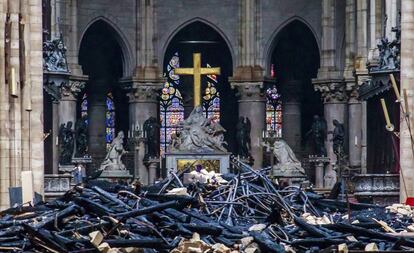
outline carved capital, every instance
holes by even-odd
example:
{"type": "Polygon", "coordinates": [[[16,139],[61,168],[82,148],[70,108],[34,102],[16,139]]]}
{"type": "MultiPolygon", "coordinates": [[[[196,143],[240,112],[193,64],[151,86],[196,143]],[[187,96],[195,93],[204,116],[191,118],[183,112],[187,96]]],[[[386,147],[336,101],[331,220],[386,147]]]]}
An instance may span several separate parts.
{"type": "Polygon", "coordinates": [[[61,94],[62,98],[76,98],[82,91],[86,86],[86,82],[85,81],[77,80],[69,80],[69,81],[62,84],[61,87],[61,94]]]}
{"type": "Polygon", "coordinates": [[[263,82],[231,82],[231,86],[234,90],[235,87],[237,90],[237,94],[236,94],[240,99],[241,100],[252,100],[250,99],[259,100],[263,100],[264,102],[264,95],[262,90],[263,88],[263,82]]]}
{"type": "Polygon", "coordinates": [[[314,84],[314,90],[321,93],[322,98],[325,103],[334,102],[346,102],[348,99],[348,95],[346,91],[346,82],[343,81],[345,80],[325,80],[323,81],[315,81],[314,84]]]}
{"type": "Polygon", "coordinates": [[[346,90],[348,98],[351,102],[352,99],[353,101],[358,100],[359,96],[359,91],[358,93],[359,86],[357,82],[354,81],[356,80],[348,80],[350,81],[346,81],[346,90]]]}
{"type": "Polygon", "coordinates": [[[137,101],[156,102],[159,96],[161,88],[162,88],[163,84],[162,80],[156,80],[158,81],[150,82],[142,82],[138,81],[126,82],[123,84],[123,88],[129,91],[128,96],[130,100],[130,102],[135,101],[137,101]]]}

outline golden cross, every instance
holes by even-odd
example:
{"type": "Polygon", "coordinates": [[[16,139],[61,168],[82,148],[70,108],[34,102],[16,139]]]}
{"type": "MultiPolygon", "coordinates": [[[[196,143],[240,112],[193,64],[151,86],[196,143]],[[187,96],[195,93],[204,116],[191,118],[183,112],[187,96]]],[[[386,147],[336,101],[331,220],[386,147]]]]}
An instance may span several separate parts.
{"type": "Polygon", "coordinates": [[[178,68],[174,69],[174,73],[177,75],[193,75],[194,81],[193,91],[194,95],[194,107],[201,105],[201,76],[204,75],[214,75],[212,74],[220,75],[220,67],[206,68],[202,68],[201,65],[201,54],[199,53],[194,53],[193,56],[193,68],[178,68]]]}

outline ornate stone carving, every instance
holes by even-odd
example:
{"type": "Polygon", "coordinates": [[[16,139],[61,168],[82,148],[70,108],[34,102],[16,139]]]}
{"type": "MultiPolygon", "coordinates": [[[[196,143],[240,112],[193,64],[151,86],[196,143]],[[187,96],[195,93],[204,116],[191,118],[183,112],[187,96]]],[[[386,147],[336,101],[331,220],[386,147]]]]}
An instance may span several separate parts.
{"type": "Polygon", "coordinates": [[[45,71],[54,72],[65,72],[65,73],[69,72],[68,66],[66,58],[66,48],[64,45],[62,36],[60,36],[60,38],[48,41],[43,42],[43,68],[45,71]]]}
{"type": "Polygon", "coordinates": [[[65,82],[61,84],[61,95],[64,96],[72,96],[77,97],[81,91],[85,88],[86,84],[84,81],[73,80],[69,80],[69,82],[65,82]]]}
{"type": "Polygon", "coordinates": [[[359,85],[355,82],[348,82],[347,81],[346,86],[347,95],[350,100],[353,99],[358,99],[359,95],[358,88],[359,90],[359,85]]]}
{"type": "Polygon", "coordinates": [[[54,102],[59,102],[62,98],[63,97],[77,97],[85,87],[87,82],[75,80],[60,79],[63,81],[51,80],[53,81],[45,81],[43,87],[46,93],[50,95],[52,98],[54,102]]]}
{"type": "Polygon", "coordinates": [[[373,52],[370,56],[370,60],[367,64],[370,73],[375,72],[387,70],[391,70],[396,71],[400,69],[400,62],[401,56],[400,58],[401,38],[401,27],[402,26],[398,25],[390,30],[395,33],[395,39],[391,41],[385,36],[380,39],[377,44],[377,50],[373,51],[373,52]]]}
{"type": "Polygon", "coordinates": [[[306,136],[312,135],[313,139],[314,149],[315,154],[319,157],[322,157],[327,156],[327,151],[325,146],[325,142],[327,138],[327,124],[326,120],[318,115],[314,115],[313,118],[313,122],[310,130],[307,132],[306,136]]]}
{"type": "Polygon", "coordinates": [[[224,136],[223,134],[226,130],[218,123],[214,122],[214,117],[206,119],[201,106],[196,106],[187,119],[180,123],[182,130],[179,135],[174,136],[172,142],[169,149],[173,152],[179,151],[204,152],[210,152],[214,151],[227,152],[227,151],[224,145],[227,144],[224,140],[224,136]]]}
{"type": "Polygon", "coordinates": [[[71,160],[74,152],[74,132],[72,128],[73,122],[69,121],[65,124],[65,123],[61,124],[59,131],[59,146],[60,152],[59,163],[62,165],[70,165],[72,164],[71,160]]]}
{"type": "Polygon", "coordinates": [[[301,163],[297,158],[293,151],[285,141],[281,139],[277,139],[272,147],[267,144],[262,144],[273,151],[273,153],[278,162],[273,168],[273,175],[282,175],[288,177],[303,175],[305,175],[305,171],[302,167],[301,163]]]}
{"type": "Polygon", "coordinates": [[[82,118],[77,120],[75,128],[76,138],[76,144],[75,157],[83,157],[87,156],[88,146],[88,126],[86,122],[87,118],[87,116],[83,116],[82,118]]]}
{"type": "Polygon", "coordinates": [[[130,81],[126,81],[122,84],[122,88],[128,92],[128,96],[130,100],[131,101],[135,100],[142,101],[155,101],[157,100],[160,93],[160,91],[162,87],[162,81],[152,82],[144,82],[130,81]]]}
{"type": "Polygon", "coordinates": [[[247,158],[250,157],[251,141],[250,135],[251,127],[251,123],[248,117],[243,117],[241,116],[236,126],[236,131],[237,151],[237,155],[243,158],[247,158]]]}
{"type": "Polygon", "coordinates": [[[259,99],[264,100],[264,95],[262,91],[263,86],[263,82],[232,82],[231,85],[232,88],[237,88],[237,92],[238,91],[236,95],[240,97],[240,99],[244,100],[253,99],[259,99]]]}
{"type": "Polygon", "coordinates": [[[117,171],[118,170],[126,170],[126,168],[121,159],[122,157],[126,152],[124,149],[123,144],[124,135],[123,131],[120,131],[116,137],[112,142],[110,146],[110,148],[105,158],[100,167],[101,170],[113,171],[113,170],[117,171]]]}
{"type": "Polygon", "coordinates": [[[144,123],[143,128],[146,146],[145,155],[144,160],[148,160],[151,158],[155,158],[159,157],[159,139],[160,127],[161,127],[158,121],[155,117],[149,117],[144,123]]]}
{"type": "Polygon", "coordinates": [[[61,98],[60,88],[59,88],[62,84],[63,82],[59,84],[57,84],[53,81],[49,81],[51,82],[45,82],[43,86],[45,92],[51,96],[53,101],[55,102],[59,102],[61,98]]]}
{"type": "Polygon", "coordinates": [[[333,145],[333,151],[336,156],[337,156],[337,160],[344,155],[344,151],[345,131],[344,124],[341,123],[335,119],[333,120],[334,130],[330,132],[332,135],[332,137],[330,141],[332,141],[333,145]]]}
{"type": "Polygon", "coordinates": [[[328,82],[315,83],[314,86],[314,90],[320,92],[321,94],[322,99],[326,102],[334,102],[347,101],[348,97],[346,91],[346,87],[345,82],[341,81],[331,81],[333,82],[328,81],[328,82]]]}

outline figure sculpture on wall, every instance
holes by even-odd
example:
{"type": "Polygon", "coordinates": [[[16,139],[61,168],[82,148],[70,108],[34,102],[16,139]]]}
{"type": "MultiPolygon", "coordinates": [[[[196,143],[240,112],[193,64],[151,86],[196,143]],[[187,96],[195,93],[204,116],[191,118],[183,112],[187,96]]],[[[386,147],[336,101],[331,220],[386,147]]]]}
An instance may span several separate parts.
{"type": "Polygon", "coordinates": [[[181,122],[179,126],[183,129],[174,141],[174,145],[170,146],[171,151],[192,151],[196,152],[215,151],[228,152],[224,146],[226,144],[223,133],[227,131],[218,123],[216,123],[213,117],[209,118],[205,118],[202,107],[197,105],[193,110],[187,119],[181,122]]]}
{"type": "Polygon", "coordinates": [[[45,41],[43,44],[43,69],[47,71],[54,72],[69,72],[69,71],[66,58],[66,48],[64,45],[62,35],[60,38],[49,41],[45,41]]]}
{"type": "Polygon", "coordinates": [[[126,152],[124,149],[123,144],[124,135],[123,131],[120,131],[116,137],[112,142],[110,146],[110,148],[105,158],[100,167],[101,170],[126,170],[126,168],[121,159],[122,157],[126,152]]]}
{"type": "Polygon", "coordinates": [[[88,126],[86,122],[87,118],[88,117],[84,116],[82,118],[78,120],[75,126],[76,138],[76,148],[75,157],[83,157],[87,155],[88,145],[88,126]]]}
{"type": "Polygon", "coordinates": [[[72,127],[73,122],[69,121],[65,124],[65,123],[61,124],[59,131],[59,139],[60,157],[59,161],[61,165],[70,165],[72,160],[72,158],[74,151],[74,135],[72,127]]]}
{"type": "Polygon", "coordinates": [[[251,143],[250,133],[251,129],[251,123],[248,117],[243,117],[241,116],[236,126],[236,130],[237,150],[237,154],[241,157],[249,157],[250,155],[251,143]]]}
{"type": "Polygon", "coordinates": [[[148,160],[146,159],[151,158],[159,157],[159,138],[160,128],[161,126],[158,121],[155,117],[149,117],[144,123],[143,127],[144,135],[146,143],[146,151],[145,155],[144,160],[148,160]]]}
{"type": "Polygon", "coordinates": [[[313,122],[311,128],[305,136],[309,136],[311,133],[313,137],[314,151],[317,156],[327,156],[327,151],[325,146],[325,142],[327,138],[327,125],[326,120],[318,115],[314,115],[313,118],[313,122]]]}
{"type": "Polygon", "coordinates": [[[333,139],[329,140],[333,142],[333,151],[334,153],[338,158],[343,155],[344,151],[344,150],[345,130],[344,125],[340,123],[336,120],[333,120],[334,130],[329,132],[332,134],[332,138],[333,139]]]}
{"type": "Polygon", "coordinates": [[[305,172],[301,165],[301,162],[297,158],[293,151],[285,141],[281,139],[275,141],[272,147],[265,143],[263,145],[268,148],[271,149],[274,155],[277,160],[277,164],[273,168],[273,174],[282,174],[286,176],[298,175],[305,175],[305,172]]]}

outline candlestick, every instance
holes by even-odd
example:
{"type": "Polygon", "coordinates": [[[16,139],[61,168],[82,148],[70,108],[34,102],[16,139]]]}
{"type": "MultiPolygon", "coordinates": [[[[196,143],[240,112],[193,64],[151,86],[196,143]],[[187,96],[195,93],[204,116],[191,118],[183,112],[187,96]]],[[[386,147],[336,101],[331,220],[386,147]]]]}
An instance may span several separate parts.
{"type": "Polygon", "coordinates": [[[410,114],[409,109],[408,101],[407,90],[405,89],[403,89],[403,93],[404,99],[403,97],[404,101],[405,109],[405,114],[408,115],[410,114]]]}
{"type": "Polygon", "coordinates": [[[11,81],[9,85],[9,91],[11,96],[16,97],[17,97],[17,88],[15,69],[13,66],[11,69],[11,81]]]}
{"type": "Polygon", "coordinates": [[[390,76],[390,78],[394,91],[395,94],[397,99],[397,102],[400,102],[401,100],[401,99],[398,87],[397,88],[397,84],[393,74],[388,75],[390,76]]]}
{"type": "Polygon", "coordinates": [[[386,123],[386,129],[389,131],[393,131],[394,127],[391,123],[390,120],[386,104],[384,99],[382,98],[381,97],[381,102],[384,115],[386,123]]]}

